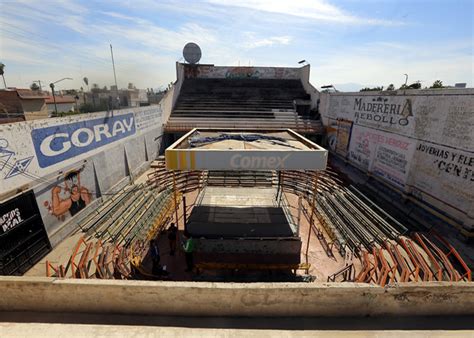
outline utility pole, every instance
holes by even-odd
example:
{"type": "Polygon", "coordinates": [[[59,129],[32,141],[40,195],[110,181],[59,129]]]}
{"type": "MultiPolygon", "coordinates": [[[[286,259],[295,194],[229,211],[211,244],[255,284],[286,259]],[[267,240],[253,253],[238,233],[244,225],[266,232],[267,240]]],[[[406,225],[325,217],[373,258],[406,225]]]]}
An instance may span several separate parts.
{"type": "Polygon", "coordinates": [[[57,111],[57,108],[55,96],[55,92],[54,87],[55,89],[54,83],[50,83],[50,87],[52,91],[53,98],[55,110],[56,117],[55,115],[56,118],[58,113],[57,111]]]}
{"type": "Polygon", "coordinates": [[[6,82],[4,76],[4,70],[5,66],[4,64],[0,62],[0,75],[1,75],[3,79],[4,86],[5,90],[7,87],[6,82]]]}
{"type": "MultiPolygon", "coordinates": [[[[112,61],[114,77],[116,92],[116,97],[114,101],[119,97],[118,96],[118,87],[117,83],[115,67],[114,60],[112,45],[111,43],[110,45],[111,57],[112,61]]],[[[114,102],[112,104],[112,112],[113,110],[114,102]]]]}
{"type": "Polygon", "coordinates": [[[55,109],[56,117],[58,113],[57,111],[57,108],[55,96],[55,92],[54,87],[55,89],[55,84],[62,81],[67,79],[68,80],[74,80],[71,78],[63,78],[54,82],[49,85],[52,91],[53,98],[55,109]]]}

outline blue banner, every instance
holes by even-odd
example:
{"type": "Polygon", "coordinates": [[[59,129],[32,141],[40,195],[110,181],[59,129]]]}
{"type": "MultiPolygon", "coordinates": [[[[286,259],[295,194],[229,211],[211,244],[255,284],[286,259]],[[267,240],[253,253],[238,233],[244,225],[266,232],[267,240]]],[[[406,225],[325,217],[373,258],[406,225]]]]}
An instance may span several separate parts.
{"type": "Polygon", "coordinates": [[[111,143],[129,136],[135,134],[136,130],[133,113],[123,115],[103,118],[37,129],[32,130],[31,134],[38,162],[41,168],[47,167],[111,143]]]}

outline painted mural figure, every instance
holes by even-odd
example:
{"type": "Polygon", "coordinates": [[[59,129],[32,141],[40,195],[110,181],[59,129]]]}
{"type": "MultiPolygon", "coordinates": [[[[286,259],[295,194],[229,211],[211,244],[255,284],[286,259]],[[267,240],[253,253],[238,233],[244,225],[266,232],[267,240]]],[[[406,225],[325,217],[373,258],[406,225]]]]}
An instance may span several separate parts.
{"type": "Polygon", "coordinates": [[[64,181],[64,188],[58,185],[55,186],[52,190],[52,206],[51,211],[54,216],[63,216],[68,210],[72,217],[90,203],[91,196],[87,188],[81,185],[80,180],[80,171],[75,171],[67,174],[64,181]],[[68,197],[61,199],[60,194],[62,189],[64,189],[66,193],[70,193],[68,197]]]}

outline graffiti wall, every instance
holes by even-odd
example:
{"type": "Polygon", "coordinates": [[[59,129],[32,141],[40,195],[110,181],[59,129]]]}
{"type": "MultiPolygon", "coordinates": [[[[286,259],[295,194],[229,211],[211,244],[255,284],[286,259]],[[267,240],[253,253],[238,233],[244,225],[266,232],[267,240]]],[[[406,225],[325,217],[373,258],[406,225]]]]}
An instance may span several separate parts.
{"type": "Polygon", "coordinates": [[[68,117],[0,125],[0,169],[1,195],[4,201],[20,187],[32,187],[48,236],[55,236],[67,222],[87,208],[95,199],[113,191],[120,182],[128,181],[144,169],[147,163],[157,157],[160,149],[162,130],[162,116],[160,105],[115,111],[114,114],[105,112],[68,117]]]}
{"type": "Polygon", "coordinates": [[[271,67],[226,67],[210,65],[184,65],[184,74],[185,78],[216,78],[239,79],[249,78],[258,79],[301,79],[301,68],[271,67]]]}
{"type": "MultiPolygon", "coordinates": [[[[156,137],[161,135],[161,111],[160,106],[145,107],[116,111],[112,114],[106,112],[60,118],[49,119],[0,125],[0,196],[21,186],[28,185],[34,186],[40,183],[45,176],[52,175],[79,161],[121,144],[135,140],[134,144],[142,144],[136,153],[130,150],[130,155],[134,157],[134,164],[138,160],[144,159],[145,135],[151,132],[156,137]],[[138,137],[141,141],[135,141],[138,137]]],[[[149,150],[156,154],[156,149],[150,145],[149,150]]]]}
{"type": "Polygon", "coordinates": [[[468,216],[473,217],[474,210],[474,153],[426,142],[418,142],[416,147],[414,159],[412,165],[410,185],[412,194],[432,204],[440,204],[436,201],[441,200],[460,213],[466,212],[468,216]]]}
{"type": "Polygon", "coordinates": [[[92,162],[87,162],[79,168],[68,171],[62,175],[43,184],[34,189],[36,199],[44,224],[49,235],[54,234],[60,227],[63,223],[73,217],[89,205],[91,201],[100,195],[100,191],[95,191],[94,176],[94,171],[92,162]]]}
{"type": "Polygon", "coordinates": [[[340,151],[336,152],[345,157],[353,164],[383,179],[399,189],[423,201],[450,216],[468,228],[474,228],[474,182],[474,89],[438,89],[436,90],[417,90],[390,92],[342,93],[322,94],[321,101],[323,121],[332,133],[333,150],[337,150],[339,121],[344,120],[353,122],[349,144],[349,150],[346,155],[340,151]]]}

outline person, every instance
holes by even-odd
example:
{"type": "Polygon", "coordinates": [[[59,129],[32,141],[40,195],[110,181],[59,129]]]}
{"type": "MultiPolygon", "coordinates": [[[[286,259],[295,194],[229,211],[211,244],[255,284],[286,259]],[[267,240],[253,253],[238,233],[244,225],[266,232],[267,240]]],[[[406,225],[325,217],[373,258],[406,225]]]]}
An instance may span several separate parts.
{"type": "Polygon", "coordinates": [[[80,171],[74,171],[69,173],[65,176],[64,185],[65,183],[64,191],[70,195],[66,198],[61,200],[60,194],[62,189],[58,184],[52,190],[52,204],[51,213],[56,216],[60,216],[69,211],[70,215],[73,216],[86,207],[91,201],[91,195],[86,187],[81,186],[80,179],[80,171]]]}
{"type": "Polygon", "coordinates": [[[173,257],[176,249],[177,233],[177,229],[175,225],[175,223],[171,223],[171,225],[168,230],[168,237],[170,249],[170,255],[173,257]]]}
{"type": "Polygon", "coordinates": [[[152,274],[156,275],[157,273],[158,275],[158,271],[160,268],[160,264],[159,266],[160,260],[160,254],[158,246],[155,240],[153,238],[150,242],[149,252],[152,260],[152,274]]]}
{"type": "Polygon", "coordinates": [[[192,270],[194,266],[193,254],[195,247],[195,242],[190,234],[185,234],[185,239],[187,236],[187,240],[183,243],[183,249],[185,253],[185,256],[187,268],[185,271],[188,272],[192,271],[192,270]]]}

